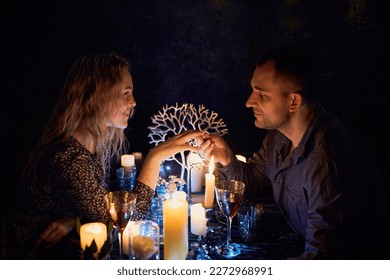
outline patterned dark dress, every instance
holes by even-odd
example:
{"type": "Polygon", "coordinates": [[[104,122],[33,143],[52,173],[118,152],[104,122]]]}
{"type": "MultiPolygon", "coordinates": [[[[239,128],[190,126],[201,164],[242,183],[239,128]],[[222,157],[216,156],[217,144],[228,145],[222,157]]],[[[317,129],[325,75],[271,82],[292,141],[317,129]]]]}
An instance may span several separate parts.
{"type": "MultiPolygon", "coordinates": [[[[96,156],[91,153],[72,136],[70,139],[51,148],[45,153],[40,167],[45,180],[42,180],[33,196],[30,196],[27,203],[20,206],[16,210],[2,218],[1,238],[2,259],[71,258],[76,255],[61,255],[60,248],[68,247],[71,238],[66,238],[57,246],[48,246],[44,244],[39,248],[34,248],[35,240],[51,222],[61,218],[74,218],[79,217],[81,221],[86,222],[98,221],[107,223],[109,219],[104,201],[104,196],[108,191],[108,186],[110,174],[110,163],[108,159],[104,163],[96,156]]],[[[135,219],[144,219],[147,215],[154,191],[149,187],[137,181],[133,191],[137,196],[137,204],[135,212],[135,219]]]]}

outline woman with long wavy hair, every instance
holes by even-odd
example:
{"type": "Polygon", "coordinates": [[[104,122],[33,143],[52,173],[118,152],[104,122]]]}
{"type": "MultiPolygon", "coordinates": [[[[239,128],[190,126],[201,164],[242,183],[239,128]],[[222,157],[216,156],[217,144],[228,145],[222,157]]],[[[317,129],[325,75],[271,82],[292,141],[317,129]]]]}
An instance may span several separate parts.
{"type": "MultiPolygon", "coordinates": [[[[123,130],[127,127],[129,118],[133,115],[136,104],[133,94],[133,83],[129,68],[129,63],[120,55],[113,53],[84,56],[77,59],[71,68],[51,116],[44,129],[39,142],[28,161],[21,182],[21,191],[18,197],[19,205],[5,217],[2,229],[2,259],[72,258],[76,256],[64,254],[68,239],[75,226],[77,218],[87,221],[99,221],[107,223],[109,219],[104,202],[104,196],[108,191],[108,185],[110,174],[110,164],[129,148],[123,130]]],[[[158,178],[160,165],[163,160],[181,151],[188,150],[197,150],[187,142],[193,138],[200,136],[203,132],[188,132],[176,136],[151,149],[145,159],[136,184],[132,191],[137,195],[136,215],[139,220],[146,217],[158,178]]]]}

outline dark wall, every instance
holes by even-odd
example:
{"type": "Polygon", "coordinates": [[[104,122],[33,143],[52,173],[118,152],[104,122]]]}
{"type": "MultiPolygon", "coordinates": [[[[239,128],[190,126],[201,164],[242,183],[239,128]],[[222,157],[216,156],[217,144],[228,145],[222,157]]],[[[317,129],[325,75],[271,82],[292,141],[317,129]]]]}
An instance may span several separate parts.
{"type": "Polygon", "coordinates": [[[334,112],[370,146],[384,168],[390,168],[388,110],[385,98],[388,92],[389,62],[389,4],[385,1],[352,0],[326,1],[322,4],[318,1],[279,0],[275,1],[204,0],[200,1],[129,1],[83,1],[70,0],[66,1],[13,1],[1,6],[1,88],[2,106],[1,115],[3,124],[1,158],[1,192],[8,193],[17,178],[28,154],[35,145],[43,124],[48,118],[71,63],[79,55],[92,52],[119,51],[131,61],[135,90],[135,97],[138,103],[135,117],[131,122],[127,131],[132,151],[141,151],[145,154],[151,146],[147,136],[150,117],[166,104],[183,103],[202,104],[214,111],[226,122],[230,131],[226,138],[236,152],[249,156],[260,144],[265,132],[254,128],[252,112],[244,106],[250,91],[249,83],[256,60],[263,51],[283,44],[302,45],[318,59],[322,70],[322,100],[325,106],[334,112]]]}

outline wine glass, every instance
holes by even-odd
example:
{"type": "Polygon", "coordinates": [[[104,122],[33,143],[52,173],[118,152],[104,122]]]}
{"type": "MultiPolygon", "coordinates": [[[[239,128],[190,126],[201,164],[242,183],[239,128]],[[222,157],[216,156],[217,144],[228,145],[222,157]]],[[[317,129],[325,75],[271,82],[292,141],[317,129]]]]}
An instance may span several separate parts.
{"type": "Polygon", "coordinates": [[[136,195],[131,192],[123,190],[116,191],[112,191],[106,194],[104,198],[109,213],[113,224],[114,228],[116,228],[118,232],[119,248],[119,259],[123,259],[122,250],[122,238],[123,232],[134,211],[136,200],[136,195]]]}
{"type": "Polygon", "coordinates": [[[217,253],[222,256],[227,258],[236,256],[240,254],[240,249],[238,244],[231,243],[231,228],[232,220],[235,215],[236,214],[243,199],[245,187],[245,183],[235,180],[220,180],[215,187],[215,192],[218,204],[220,209],[223,214],[227,219],[227,241],[225,245],[217,249],[217,253]]]}

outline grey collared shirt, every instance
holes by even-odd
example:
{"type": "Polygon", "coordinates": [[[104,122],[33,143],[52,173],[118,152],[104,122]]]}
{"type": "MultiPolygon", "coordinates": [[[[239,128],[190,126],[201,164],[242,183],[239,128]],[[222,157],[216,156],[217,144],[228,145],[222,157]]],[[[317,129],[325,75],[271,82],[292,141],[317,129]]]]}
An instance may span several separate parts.
{"type": "Polygon", "coordinates": [[[374,227],[382,223],[381,218],[388,210],[384,209],[383,194],[383,186],[376,164],[362,143],[341,124],[334,115],[324,110],[323,106],[317,105],[316,116],[309,125],[297,148],[290,153],[291,141],[281,133],[275,130],[269,132],[265,138],[261,149],[244,163],[234,159],[228,166],[217,168],[221,178],[241,180],[246,183],[246,194],[253,193],[257,195],[271,187],[275,202],[291,228],[305,239],[305,248],[303,254],[297,258],[367,258],[368,254],[376,256],[386,254],[369,248],[365,249],[363,242],[369,242],[373,237],[374,227]]]}

